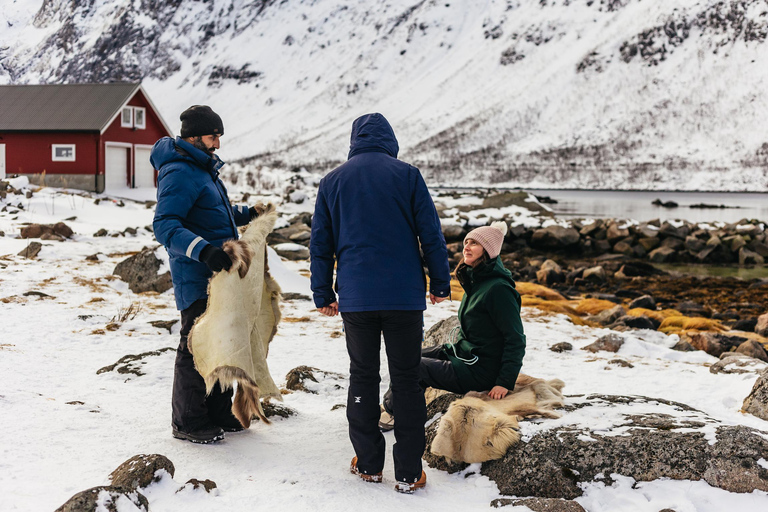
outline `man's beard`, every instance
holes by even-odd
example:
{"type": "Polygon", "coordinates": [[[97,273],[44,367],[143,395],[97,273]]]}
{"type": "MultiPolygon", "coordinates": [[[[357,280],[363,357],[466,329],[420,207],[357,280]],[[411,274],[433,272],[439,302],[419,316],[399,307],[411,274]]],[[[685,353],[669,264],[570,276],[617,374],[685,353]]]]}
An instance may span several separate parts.
{"type": "Polygon", "coordinates": [[[214,155],[215,149],[216,148],[210,147],[212,148],[208,148],[203,141],[201,136],[198,136],[194,138],[193,143],[192,143],[194,147],[203,151],[208,154],[213,155],[214,155]]]}

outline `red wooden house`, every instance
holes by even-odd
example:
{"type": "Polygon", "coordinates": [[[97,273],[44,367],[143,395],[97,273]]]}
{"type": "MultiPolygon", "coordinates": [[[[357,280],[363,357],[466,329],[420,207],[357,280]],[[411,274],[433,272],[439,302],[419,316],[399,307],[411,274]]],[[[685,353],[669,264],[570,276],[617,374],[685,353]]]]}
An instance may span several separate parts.
{"type": "Polygon", "coordinates": [[[33,184],[81,189],[99,192],[138,187],[156,187],[156,173],[149,161],[150,148],[159,138],[173,134],[139,83],[116,83],[111,84],[19,85],[0,86],[0,178],[12,175],[27,175],[33,184]]]}

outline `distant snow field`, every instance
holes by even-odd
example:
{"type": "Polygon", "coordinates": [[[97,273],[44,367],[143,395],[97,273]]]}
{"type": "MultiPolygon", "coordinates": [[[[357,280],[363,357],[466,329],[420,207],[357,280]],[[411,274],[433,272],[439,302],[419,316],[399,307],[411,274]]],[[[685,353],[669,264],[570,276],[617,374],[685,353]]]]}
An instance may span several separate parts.
{"type": "MultiPolygon", "coordinates": [[[[177,319],[172,292],[136,295],[110,273],[127,254],[156,243],[144,226],[151,224],[153,211],[140,202],[82,196],[55,189],[41,189],[31,197],[11,196],[1,206],[10,206],[0,218],[0,316],[0,432],[0,493],[3,511],[53,510],[79,491],[108,483],[108,473],[133,455],[159,453],[173,461],[177,473],[143,490],[153,512],[190,511],[313,510],[393,510],[458,511],[483,510],[500,494],[494,482],[476,473],[477,465],[453,475],[426,467],[428,487],[410,497],[393,492],[392,433],[385,434],[389,450],[382,485],[368,485],[348,472],[351,451],[344,408],[331,409],[346,402],[346,380],[317,386],[318,395],[298,392],[285,395],[285,404],[298,414],[266,425],[257,423],[244,433],[228,434],[225,441],[204,447],[171,438],[170,406],[174,350],[147,357],[135,365],[143,375],[98,370],[125,356],[178,346],[178,322],[169,330],[150,326],[149,321],[177,319]],[[29,241],[16,238],[24,222],[51,223],[64,221],[77,233],[66,242],[44,241],[38,258],[30,260],[16,255],[29,241]],[[191,478],[216,481],[218,492],[175,491],[191,478]],[[101,227],[114,234],[138,227],[136,236],[93,237],[101,227]],[[118,321],[132,305],[134,313],[118,321]]],[[[532,309],[524,309],[523,317],[528,343],[523,372],[533,376],[564,379],[566,395],[601,393],[657,397],[685,403],[720,421],[768,430],[768,423],[738,410],[753,385],[756,375],[711,374],[707,366],[717,360],[701,352],[676,352],[669,348],[677,339],[655,332],[630,334],[618,355],[635,365],[630,369],[607,364],[616,354],[593,354],[578,350],[608,330],[575,326],[564,316],[545,316],[532,309]],[[563,340],[574,344],[573,352],[553,353],[548,347],[563,340]]],[[[768,493],[734,494],[697,482],[664,480],[638,483],[618,475],[610,487],[599,481],[586,485],[578,502],[591,512],[678,510],[717,512],[734,509],[756,512],[768,509],[768,493]]],[[[267,358],[273,378],[280,385],[290,369],[303,364],[347,375],[349,366],[340,319],[318,315],[310,301],[295,300],[282,303],[283,319],[267,358]]],[[[285,291],[309,295],[308,263],[282,260],[270,249],[270,268],[285,291]]],[[[458,301],[427,307],[425,326],[458,313],[458,301]]],[[[581,410],[580,421],[593,424],[607,421],[581,410]]],[[[523,425],[523,433],[548,427],[547,420],[523,425]]],[[[387,369],[382,365],[382,393],[388,384],[387,369]]],[[[136,509],[122,503],[120,512],[136,509]]]]}

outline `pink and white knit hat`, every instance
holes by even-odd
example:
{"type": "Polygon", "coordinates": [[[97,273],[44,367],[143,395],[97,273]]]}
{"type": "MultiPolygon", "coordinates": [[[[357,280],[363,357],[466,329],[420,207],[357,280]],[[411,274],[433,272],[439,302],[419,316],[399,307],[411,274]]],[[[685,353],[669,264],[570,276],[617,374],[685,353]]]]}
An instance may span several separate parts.
{"type": "Polygon", "coordinates": [[[502,247],[504,238],[508,230],[506,223],[502,221],[497,221],[488,226],[482,226],[471,231],[466,235],[465,240],[472,239],[478,242],[486,252],[490,258],[494,258],[498,256],[502,247]]]}

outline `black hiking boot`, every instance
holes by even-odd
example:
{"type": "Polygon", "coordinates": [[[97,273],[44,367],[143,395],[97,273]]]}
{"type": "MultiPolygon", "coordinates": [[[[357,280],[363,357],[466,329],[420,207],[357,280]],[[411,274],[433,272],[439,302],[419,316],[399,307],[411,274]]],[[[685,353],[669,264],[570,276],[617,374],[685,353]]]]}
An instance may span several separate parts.
{"type": "Polygon", "coordinates": [[[222,440],[224,439],[224,432],[222,428],[211,424],[209,424],[190,431],[184,431],[180,430],[173,424],[172,431],[173,437],[199,444],[207,444],[222,440]]]}

